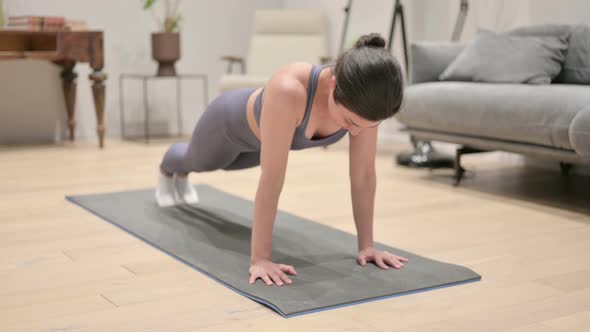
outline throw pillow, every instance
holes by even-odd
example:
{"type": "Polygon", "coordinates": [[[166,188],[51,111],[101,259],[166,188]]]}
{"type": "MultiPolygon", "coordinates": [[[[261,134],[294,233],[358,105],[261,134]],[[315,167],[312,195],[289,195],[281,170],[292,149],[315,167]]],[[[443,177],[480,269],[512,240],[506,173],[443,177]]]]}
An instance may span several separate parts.
{"type": "Polygon", "coordinates": [[[515,36],[507,34],[500,34],[489,31],[481,31],[473,42],[469,44],[445,70],[438,78],[444,81],[466,81],[504,83],[548,84],[560,73],[565,57],[564,53],[568,47],[566,37],[548,36],[540,37],[526,36],[515,36]]]}

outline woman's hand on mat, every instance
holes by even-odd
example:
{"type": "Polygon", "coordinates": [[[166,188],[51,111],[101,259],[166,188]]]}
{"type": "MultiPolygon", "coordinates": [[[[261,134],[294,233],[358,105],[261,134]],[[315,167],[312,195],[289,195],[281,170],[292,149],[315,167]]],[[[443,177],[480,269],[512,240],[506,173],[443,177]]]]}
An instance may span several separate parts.
{"type": "Polygon", "coordinates": [[[292,280],[288,277],[286,273],[293,275],[297,274],[293,266],[273,263],[272,261],[267,260],[263,260],[255,263],[252,262],[249,270],[250,274],[250,283],[252,284],[259,278],[263,280],[267,285],[277,284],[279,286],[283,285],[284,283],[291,284],[292,280]]]}
{"type": "Polygon", "coordinates": [[[379,267],[383,269],[388,269],[388,265],[397,268],[401,268],[404,266],[403,262],[409,262],[406,258],[392,254],[386,251],[381,251],[377,250],[371,247],[361,250],[357,256],[357,261],[361,266],[365,266],[367,262],[373,262],[379,267]]]}

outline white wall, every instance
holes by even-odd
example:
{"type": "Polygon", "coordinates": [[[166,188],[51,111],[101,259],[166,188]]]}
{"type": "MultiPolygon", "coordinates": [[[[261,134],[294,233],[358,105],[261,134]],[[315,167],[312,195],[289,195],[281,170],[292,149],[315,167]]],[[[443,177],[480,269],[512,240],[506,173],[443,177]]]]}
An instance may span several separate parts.
{"type": "MultiPolygon", "coordinates": [[[[178,71],[208,73],[210,80],[210,98],[215,96],[219,80],[225,69],[225,65],[218,57],[224,54],[246,55],[254,10],[258,8],[313,8],[324,10],[328,15],[330,31],[330,55],[336,55],[339,47],[346,0],[182,0],[184,23],[182,37],[182,58],[177,65],[178,71]]],[[[155,72],[155,63],[151,60],[149,35],[155,28],[152,17],[141,9],[139,1],[93,0],[4,0],[9,15],[58,15],[87,20],[91,27],[105,30],[105,71],[108,75],[105,120],[108,137],[118,137],[120,132],[118,75],[124,72],[155,72]]],[[[0,143],[53,140],[56,121],[60,121],[60,127],[65,135],[65,108],[60,89],[59,68],[44,62],[21,61],[0,63],[0,143]],[[28,86],[27,97],[14,93],[17,86],[28,86]]],[[[590,23],[590,0],[471,0],[469,13],[463,35],[463,41],[471,40],[480,27],[500,31],[521,25],[551,22],[572,23],[590,23]]],[[[460,0],[404,0],[409,40],[449,40],[459,8],[460,0]]],[[[388,37],[394,0],[354,0],[346,44],[350,45],[361,33],[379,32],[388,37]]],[[[90,85],[87,78],[90,69],[84,64],[76,67],[79,76],[76,109],[78,126],[75,134],[81,139],[95,139],[95,118],[90,85]]],[[[153,85],[150,96],[154,128],[175,131],[174,99],[172,85],[163,82],[153,85]]],[[[190,133],[202,109],[201,88],[197,83],[187,83],[183,102],[185,123],[183,132],[190,133]]],[[[129,83],[125,101],[129,124],[141,129],[143,112],[139,83],[129,83]]],[[[381,139],[406,139],[406,135],[397,133],[398,126],[394,119],[382,126],[381,139]]],[[[400,29],[395,36],[394,53],[402,62],[400,29]]]]}
{"type": "MultiPolygon", "coordinates": [[[[534,24],[554,23],[575,24],[583,23],[590,24],[590,1],[586,0],[481,0],[470,0],[468,16],[463,33],[463,40],[467,41],[473,38],[479,28],[483,28],[498,31],[503,31],[520,26],[534,24]]],[[[403,3],[412,2],[412,28],[415,39],[428,40],[448,40],[451,35],[459,8],[460,0],[407,0],[403,3]]]]}
{"type": "Polygon", "coordinates": [[[557,1],[553,0],[530,0],[529,3],[532,23],[549,23],[586,24],[590,24],[590,1],[586,0],[561,0],[557,1]]]}
{"type": "MultiPolygon", "coordinates": [[[[106,101],[105,120],[107,137],[116,137],[120,135],[119,92],[118,76],[124,72],[155,72],[156,65],[151,59],[150,34],[157,27],[150,14],[143,11],[139,0],[100,0],[5,0],[6,15],[58,15],[87,21],[91,28],[105,30],[105,72],[110,76],[106,82],[106,101]]],[[[218,58],[225,54],[246,55],[253,15],[256,8],[274,8],[282,5],[281,1],[265,0],[246,1],[240,0],[185,0],[180,3],[184,21],[182,32],[182,58],[176,66],[180,72],[208,73],[210,81],[210,97],[214,97],[220,77],[225,70],[225,64],[218,58]]],[[[62,121],[61,129],[65,129],[65,112],[58,67],[50,63],[25,61],[9,62],[1,61],[0,67],[0,132],[11,135],[0,135],[0,144],[53,141],[56,120],[62,121]],[[26,97],[21,93],[15,94],[13,87],[27,86],[26,97]]],[[[76,136],[81,139],[96,139],[96,121],[90,85],[88,78],[89,68],[87,64],[78,64],[76,70],[79,75],[76,107],[77,123],[76,136]]],[[[167,116],[175,113],[173,87],[170,83],[153,84],[150,96],[154,127],[166,127],[170,121],[170,131],[175,131],[176,118],[167,116]]],[[[187,83],[184,93],[185,122],[184,131],[190,133],[202,109],[201,88],[197,83],[187,83]]],[[[139,83],[129,83],[126,98],[126,112],[138,128],[143,115],[139,83]]]]}

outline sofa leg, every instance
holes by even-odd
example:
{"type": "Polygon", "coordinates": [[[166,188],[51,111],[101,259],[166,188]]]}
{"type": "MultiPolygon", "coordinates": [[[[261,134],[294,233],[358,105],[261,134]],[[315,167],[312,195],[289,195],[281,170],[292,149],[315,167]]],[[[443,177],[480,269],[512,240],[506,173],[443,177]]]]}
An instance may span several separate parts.
{"type": "Polygon", "coordinates": [[[466,146],[462,146],[456,149],[455,162],[454,166],[455,172],[454,181],[455,179],[454,186],[458,186],[465,172],[465,170],[461,165],[461,156],[465,154],[481,153],[485,152],[489,152],[489,151],[471,148],[466,146]]]}
{"type": "Polygon", "coordinates": [[[465,170],[460,164],[460,155],[458,154],[456,155],[455,174],[455,181],[453,185],[456,187],[457,186],[458,186],[465,172],[465,170]]]}
{"type": "Polygon", "coordinates": [[[573,164],[564,162],[560,162],[560,163],[561,174],[564,176],[569,176],[571,173],[571,169],[573,168],[573,164]]]}

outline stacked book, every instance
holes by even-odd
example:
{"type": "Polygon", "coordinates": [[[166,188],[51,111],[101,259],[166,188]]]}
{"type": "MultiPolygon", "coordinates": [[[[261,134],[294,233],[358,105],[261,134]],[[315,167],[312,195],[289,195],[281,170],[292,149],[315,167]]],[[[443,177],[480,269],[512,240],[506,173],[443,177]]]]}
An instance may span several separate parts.
{"type": "Polygon", "coordinates": [[[5,28],[13,30],[38,31],[73,31],[88,30],[86,22],[78,20],[69,20],[64,17],[58,16],[9,16],[5,28]]]}
{"type": "Polygon", "coordinates": [[[89,30],[89,28],[86,22],[82,20],[74,20],[66,19],[66,24],[65,29],[69,31],[85,31],[89,30]]]}
{"type": "Polygon", "coordinates": [[[9,16],[7,24],[7,28],[12,29],[24,30],[33,31],[58,31],[65,30],[65,17],[49,16],[9,16]]]}

